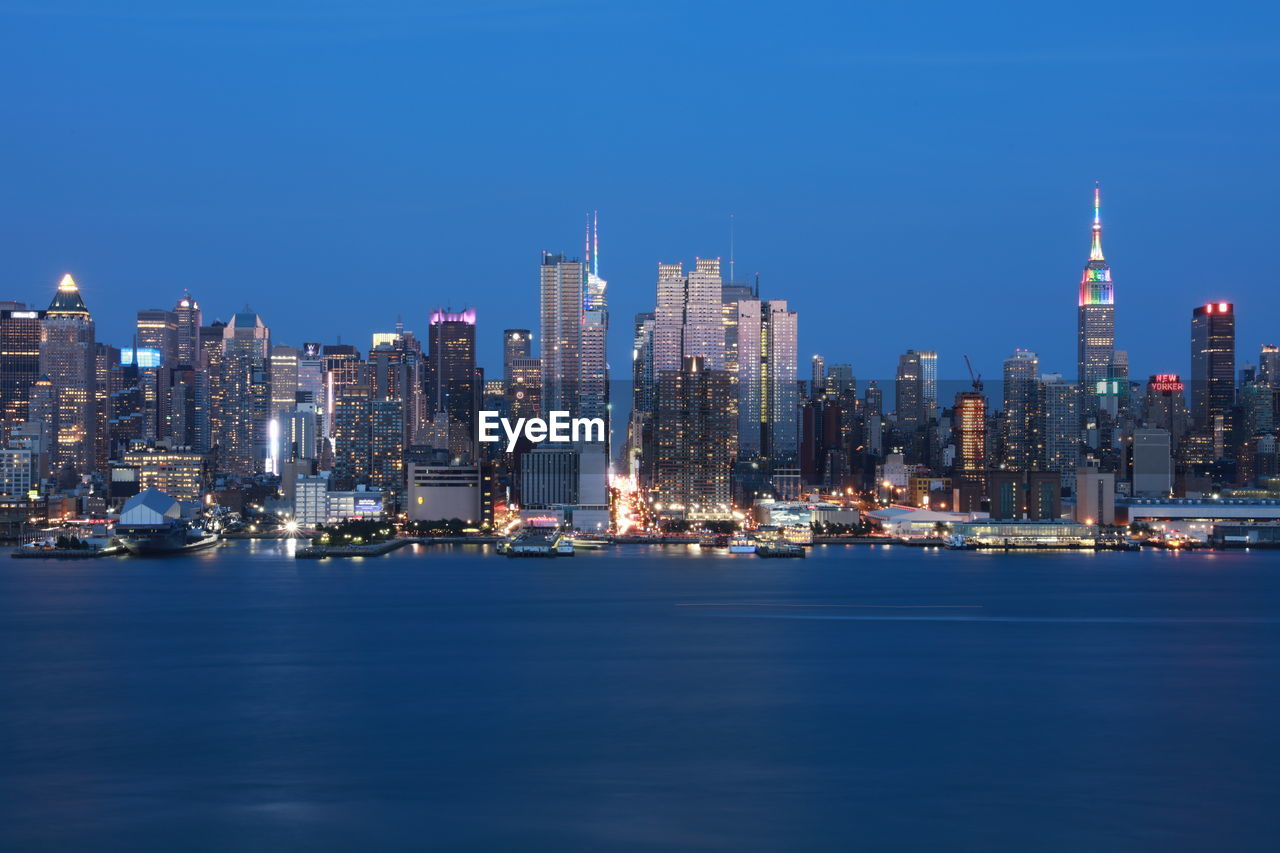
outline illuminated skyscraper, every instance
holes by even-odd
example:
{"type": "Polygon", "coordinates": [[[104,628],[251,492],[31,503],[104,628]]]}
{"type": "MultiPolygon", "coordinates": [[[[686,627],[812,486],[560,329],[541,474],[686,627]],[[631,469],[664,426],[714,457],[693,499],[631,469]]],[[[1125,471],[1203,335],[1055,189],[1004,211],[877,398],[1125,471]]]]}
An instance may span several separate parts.
{"type": "Polygon", "coordinates": [[[1272,389],[1280,390],[1280,346],[1272,345],[1263,345],[1260,350],[1258,375],[1259,379],[1268,384],[1272,389]]]}
{"type": "Polygon", "coordinates": [[[1105,259],[1101,244],[1100,187],[1096,186],[1095,193],[1090,258],[1084,270],[1079,289],[1078,324],[1078,382],[1082,397],[1081,417],[1091,417],[1097,410],[1097,383],[1112,377],[1115,359],[1115,320],[1114,293],[1110,269],[1105,259]]]}
{"type": "Polygon", "coordinates": [[[1141,412],[1141,421],[1146,427],[1165,430],[1169,433],[1173,447],[1177,447],[1189,428],[1190,419],[1184,392],[1184,384],[1178,374],[1158,374],[1150,377],[1147,386],[1141,412]]]}
{"type": "Polygon", "coordinates": [[[822,393],[826,387],[826,365],[825,358],[819,354],[814,354],[811,359],[810,370],[811,374],[810,378],[809,389],[811,395],[816,396],[822,393]]]}
{"type": "Polygon", "coordinates": [[[732,469],[735,426],[728,407],[732,390],[727,371],[706,369],[703,358],[688,357],[681,370],[658,371],[657,405],[653,426],[655,454],[655,481],[652,494],[662,511],[690,518],[729,518],[732,509],[730,475],[732,469]]]}
{"type": "Polygon", "coordinates": [[[474,425],[482,394],[482,379],[476,365],[476,313],[473,308],[456,313],[437,310],[431,314],[428,339],[429,351],[426,367],[428,398],[427,405],[437,430],[447,424],[449,450],[457,458],[474,459],[475,430],[474,425]]]}
{"type": "Polygon", "coordinates": [[[955,399],[954,426],[956,451],[955,462],[955,474],[961,485],[975,488],[980,495],[985,488],[987,464],[986,439],[986,424],[987,404],[986,397],[979,391],[959,392],[955,399]]]}
{"type": "Polygon", "coordinates": [[[899,357],[895,380],[895,408],[898,424],[906,430],[914,430],[927,421],[921,353],[915,350],[909,350],[899,357]]]}
{"type": "Polygon", "coordinates": [[[1040,377],[1039,394],[1040,423],[1037,428],[1041,438],[1043,458],[1041,464],[1044,470],[1059,472],[1063,488],[1073,488],[1081,450],[1081,420],[1078,403],[1080,392],[1078,384],[1066,379],[1060,374],[1047,374],[1040,377]]]}
{"type": "Polygon", "coordinates": [[[202,325],[202,312],[198,303],[189,292],[184,291],[183,295],[177,302],[172,312],[176,319],[176,364],[200,368],[200,329],[202,325]]]}
{"type": "Polygon", "coordinates": [[[39,376],[42,311],[28,309],[25,304],[14,302],[1,302],[0,307],[0,438],[7,437],[9,427],[28,422],[30,389],[39,376]]]}
{"type": "Polygon", "coordinates": [[[737,385],[739,458],[766,457],[775,463],[794,462],[798,457],[799,426],[798,421],[799,385],[797,381],[798,359],[798,314],[789,310],[786,300],[760,300],[752,298],[738,301],[738,346],[739,376],[737,385]]]}
{"type": "Polygon", "coordinates": [[[282,421],[287,415],[295,410],[299,371],[300,352],[297,348],[285,345],[276,345],[271,348],[270,359],[270,371],[271,417],[282,421]]]}
{"type": "Polygon", "coordinates": [[[271,407],[269,388],[270,362],[270,332],[260,317],[247,307],[233,315],[231,322],[223,330],[223,393],[220,434],[215,437],[219,450],[219,468],[242,477],[262,470],[268,453],[268,436],[271,407]]]}
{"type": "Polygon", "coordinates": [[[582,315],[580,374],[579,384],[579,415],[583,417],[598,417],[606,422],[606,442],[611,428],[609,420],[609,371],[607,355],[607,338],[609,319],[606,291],[607,283],[599,274],[598,218],[593,216],[588,247],[588,265],[582,315]]]}
{"type": "MultiPolygon", "coordinates": [[[[725,330],[723,320],[722,285],[719,259],[698,258],[694,269],[685,275],[682,264],[659,264],[653,345],[655,373],[682,370],[685,358],[698,357],[703,359],[707,370],[723,370],[725,365],[725,330]]],[[[739,331],[740,340],[745,336],[739,331]]]]}
{"type": "Polygon", "coordinates": [[[509,383],[511,378],[510,373],[510,363],[516,359],[526,359],[532,357],[532,332],[527,329],[505,329],[503,333],[503,349],[504,381],[509,383]]]}
{"type": "Polygon", "coordinates": [[[1039,407],[1038,359],[1035,353],[1020,349],[1003,362],[1004,421],[1004,464],[1009,469],[1019,471],[1031,470],[1039,466],[1042,455],[1040,446],[1038,425],[1039,407]]]}
{"type": "Polygon", "coordinates": [[[161,436],[163,400],[168,393],[168,370],[177,364],[177,351],[178,319],[176,313],[160,309],[145,309],[137,312],[136,329],[134,339],[140,386],[143,394],[142,439],[153,440],[161,436]]]}
{"type": "Polygon", "coordinates": [[[577,412],[582,363],[582,324],[587,268],[582,260],[568,258],[562,254],[544,253],[540,269],[540,327],[544,409],[577,412]]]}
{"type": "Polygon", "coordinates": [[[39,373],[50,380],[52,397],[46,425],[49,438],[49,460],[52,471],[67,469],[84,474],[92,469],[96,460],[97,413],[96,402],[97,383],[95,325],[71,275],[67,274],[61,279],[54,297],[41,322],[39,373]]]}
{"type": "Polygon", "coordinates": [[[1236,357],[1234,307],[1232,303],[1218,302],[1196,307],[1193,311],[1191,337],[1192,382],[1190,395],[1193,424],[1198,430],[1216,429],[1230,419],[1230,411],[1235,401],[1235,383],[1236,357]]]}

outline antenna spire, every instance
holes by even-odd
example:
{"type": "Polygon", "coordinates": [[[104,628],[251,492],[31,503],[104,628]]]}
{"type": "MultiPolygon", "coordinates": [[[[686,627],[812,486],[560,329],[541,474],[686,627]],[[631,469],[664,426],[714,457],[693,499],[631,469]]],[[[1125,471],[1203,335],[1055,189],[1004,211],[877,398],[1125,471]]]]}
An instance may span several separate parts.
{"type": "Polygon", "coordinates": [[[599,277],[599,260],[598,237],[598,210],[593,211],[592,230],[592,249],[591,253],[592,269],[593,274],[599,277]]]}
{"type": "Polygon", "coordinates": [[[730,213],[730,262],[729,260],[730,273],[729,279],[731,284],[736,284],[734,251],[735,247],[735,214],[730,213]]]}
{"type": "Polygon", "coordinates": [[[1094,209],[1094,216],[1092,228],[1092,242],[1090,256],[1090,261],[1101,261],[1105,259],[1103,253],[1101,245],[1101,235],[1102,229],[1100,215],[1100,182],[1095,182],[1094,209]]]}

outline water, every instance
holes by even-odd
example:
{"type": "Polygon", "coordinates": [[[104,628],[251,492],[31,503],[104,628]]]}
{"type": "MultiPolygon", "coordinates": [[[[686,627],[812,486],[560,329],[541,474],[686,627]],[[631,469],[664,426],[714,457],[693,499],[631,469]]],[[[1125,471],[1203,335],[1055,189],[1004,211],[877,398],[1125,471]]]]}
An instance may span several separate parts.
{"type": "Polygon", "coordinates": [[[864,547],[818,548],[803,562],[636,546],[560,560],[509,560],[474,549],[423,549],[358,561],[293,561],[274,543],[243,543],[173,560],[0,561],[0,848],[586,850],[1274,850],[1280,835],[1280,553],[992,554],[864,547]]]}

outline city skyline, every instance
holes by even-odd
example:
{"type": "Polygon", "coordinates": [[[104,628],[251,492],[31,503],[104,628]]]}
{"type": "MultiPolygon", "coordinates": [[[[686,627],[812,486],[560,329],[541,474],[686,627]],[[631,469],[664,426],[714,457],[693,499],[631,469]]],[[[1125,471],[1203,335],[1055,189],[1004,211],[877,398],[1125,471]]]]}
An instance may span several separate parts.
{"type": "MultiPolygon", "coordinates": [[[[969,381],[963,365],[964,357],[969,354],[977,368],[993,384],[997,383],[1001,365],[1011,352],[1025,349],[1037,353],[1043,373],[1077,374],[1068,362],[1060,364],[1040,354],[1061,349],[1061,342],[1052,340],[1016,340],[1018,335],[1001,328],[997,333],[975,337],[971,347],[958,342],[951,346],[939,346],[933,342],[913,340],[909,332],[899,342],[887,341],[867,362],[878,363],[900,360],[903,352],[912,353],[916,347],[931,347],[935,372],[940,353],[944,368],[936,374],[935,383],[942,383],[943,391],[934,391],[933,402],[946,401],[951,393],[966,388],[969,381]],[[1009,337],[1008,349],[989,363],[973,353],[999,351],[1009,337]]],[[[353,333],[348,329],[339,330],[331,339],[338,343],[353,346],[362,353],[370,352],[374,337],[387,334],[393,329],[403,329],[425,337],[414,325],[429,329],[434,315],[447,303],[451,309],[468,310],[477,329],[476,360],[491,376],[502,376],[504,361],[502,330],[485,320],[490,313],[499,314],[501,302],[493,300],[491,305],[481,297],[458,305],[439,299],[427,301],[419,317],[396,309],[381,326],[353,333]]],[[[1090,246],[1085,256],[1085,280],[1078,285],[1080,311],[1086,310],[1085,291],[1091,269],[1102,269],[1106,277],[1106,306],[1115,310],[1114,348],[1130,356],[1129,377],[1135,379],[1159,373],[1172,373],[1190,377],[1194,368],[1186,348],[1182,347],[1176,364],[1164,363],[1147,370],[1140,366],[1156,360],[1142,349],[1126,345],[1125,307],[1137,296],[1130,294],[1127,281],[1121,285],[1119,297],[1111,297],[1110,252],[1103,258],[1100,239],[1105,218],[1099,211],[1099,182],[1095,182],[1090,230],[1090,246]]],[[[863,370],[860,362],[845,354],[852,349],[866,351],[867,347],[842,336],[829,342],[814,340],[815,333],[805,333],[809,325],[819,319],[816,311],[805,316],[809,322],[800,325],[799,357],[807,359],[810,354],[804,347],[812,343],[811,354],[824,359],[827,364],[852,364],[855,375],[863,382],[874,379],[891,394],[886,399],[896,407],[895,377],[900,376],[901,364],[884,372],[863,370]]],[[[170,310],[160,305],[142,307],[127,305],[116,299],[105,299],[92,305],[99,339],[127,346],[134,336],[137,311],[170,310]],[[100,318],[122,313],[128,317],[127,330],[114,337],[100,318]]],[[[1258,364],[1262,349],[1276,344],[1273,328],[1246,303],[1237,323],[1238,365],[1258,364]],[[1259,335],[1253,340],[1249,339],[1250,329],[1259,335]]],[[[562,258],[583,273],[582,289],[588,286],[587,276],[602,283],[598,263],[598,211],[594,211],[584,252],[542,252],[542,270],[545,275],[547,259],[557,260],[562,258]]],[[[613,374],[611,400],[629,402],[630,392],[626,387],[628,380],[618,369],[621,364],[629,371],[632,338],[619,327],[609,342],[609,364],[613,374]],[[626,362],[619,361],[618,350],[625,352],[626,362]]],[[[262,315],[249,299],[240,309],[215,305],[212,309],[206,308],[206,320],[233,323],[236,315],[246,310],[262,315]]],[[[1204,299],[1186,306],[1165,305],[1166,310],[1185,319],[1186,312],[1202,305],[1237,302],[1230,295],[1204,299]]],[[[526,311],[536,307],[538,282],[535,273],[524,294],[514,293],[510,296],[518,302],[523,299],[529,302],[527,309],[516,309],[516,315],[528,318],[526,311]]],[[[716,265],[726,287],[732,283],[729,277],[736,258],[700,257],[698,261],[716,265]]],[[[305,332],[300,338],[273,333],[272,342],[298,346],[305,340],[324,339],[322,335],[305,332]]],[[[793,304],[811,302],[813,297],[802,288],[787,287],[784,300],[793,304]]],[[[655,261],[658,280],[683,262],[655,261]]],[[[39,296],[30,299],[11,293],[8,297],[37,309],[43,305],[39,296]]],[[[63,271],[58,282],[71,275],[78,290],[83,290],[83,275],[76,271],[63,271]]],[[[283,318],[268,318],[272,329],[289,328],[287,312],[283,318]]],[[[644,305],[644,297],[623,292],[623,300],[644,305]]],[[[185,288],[171,302],[192,297],[191,288],[185,288]]],[[[534,332],[532,342],[533,350],[540,352],[541,344],[538,333],[534,332]]],[[[1048,293],[1040,310],[1048,312],[1047,302],[1054,298],[1048,293]]],[[[609,290],[611,300],[620,295],[616,286],[609,290]]],[[[647,292],[651,303],[653,286],[651,274],[647,292]]],[[[630,316],[617,309],[612,309],[616,316],[630,316]]],[[[1132,305],[1135,312],[1147,306],[1132,305]]],[[[1076,332],[1077,343],[1081,332],[1079,327],[1076,332]]],[[[745,284],[739,272],[739,284],[745,284]]]]}

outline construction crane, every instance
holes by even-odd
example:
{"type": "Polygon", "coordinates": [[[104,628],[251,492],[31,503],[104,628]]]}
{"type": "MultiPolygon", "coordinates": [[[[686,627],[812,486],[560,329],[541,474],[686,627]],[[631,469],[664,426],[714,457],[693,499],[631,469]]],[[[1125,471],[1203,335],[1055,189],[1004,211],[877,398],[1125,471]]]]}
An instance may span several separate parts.
{"type": "Polygon", "coordinates": [[[974,391],[980,393],[984,390],[980,374],[976,374],[971,364],[969,356],[965,353],[964,358],[971,379],[971,383],[974,391]]]}

